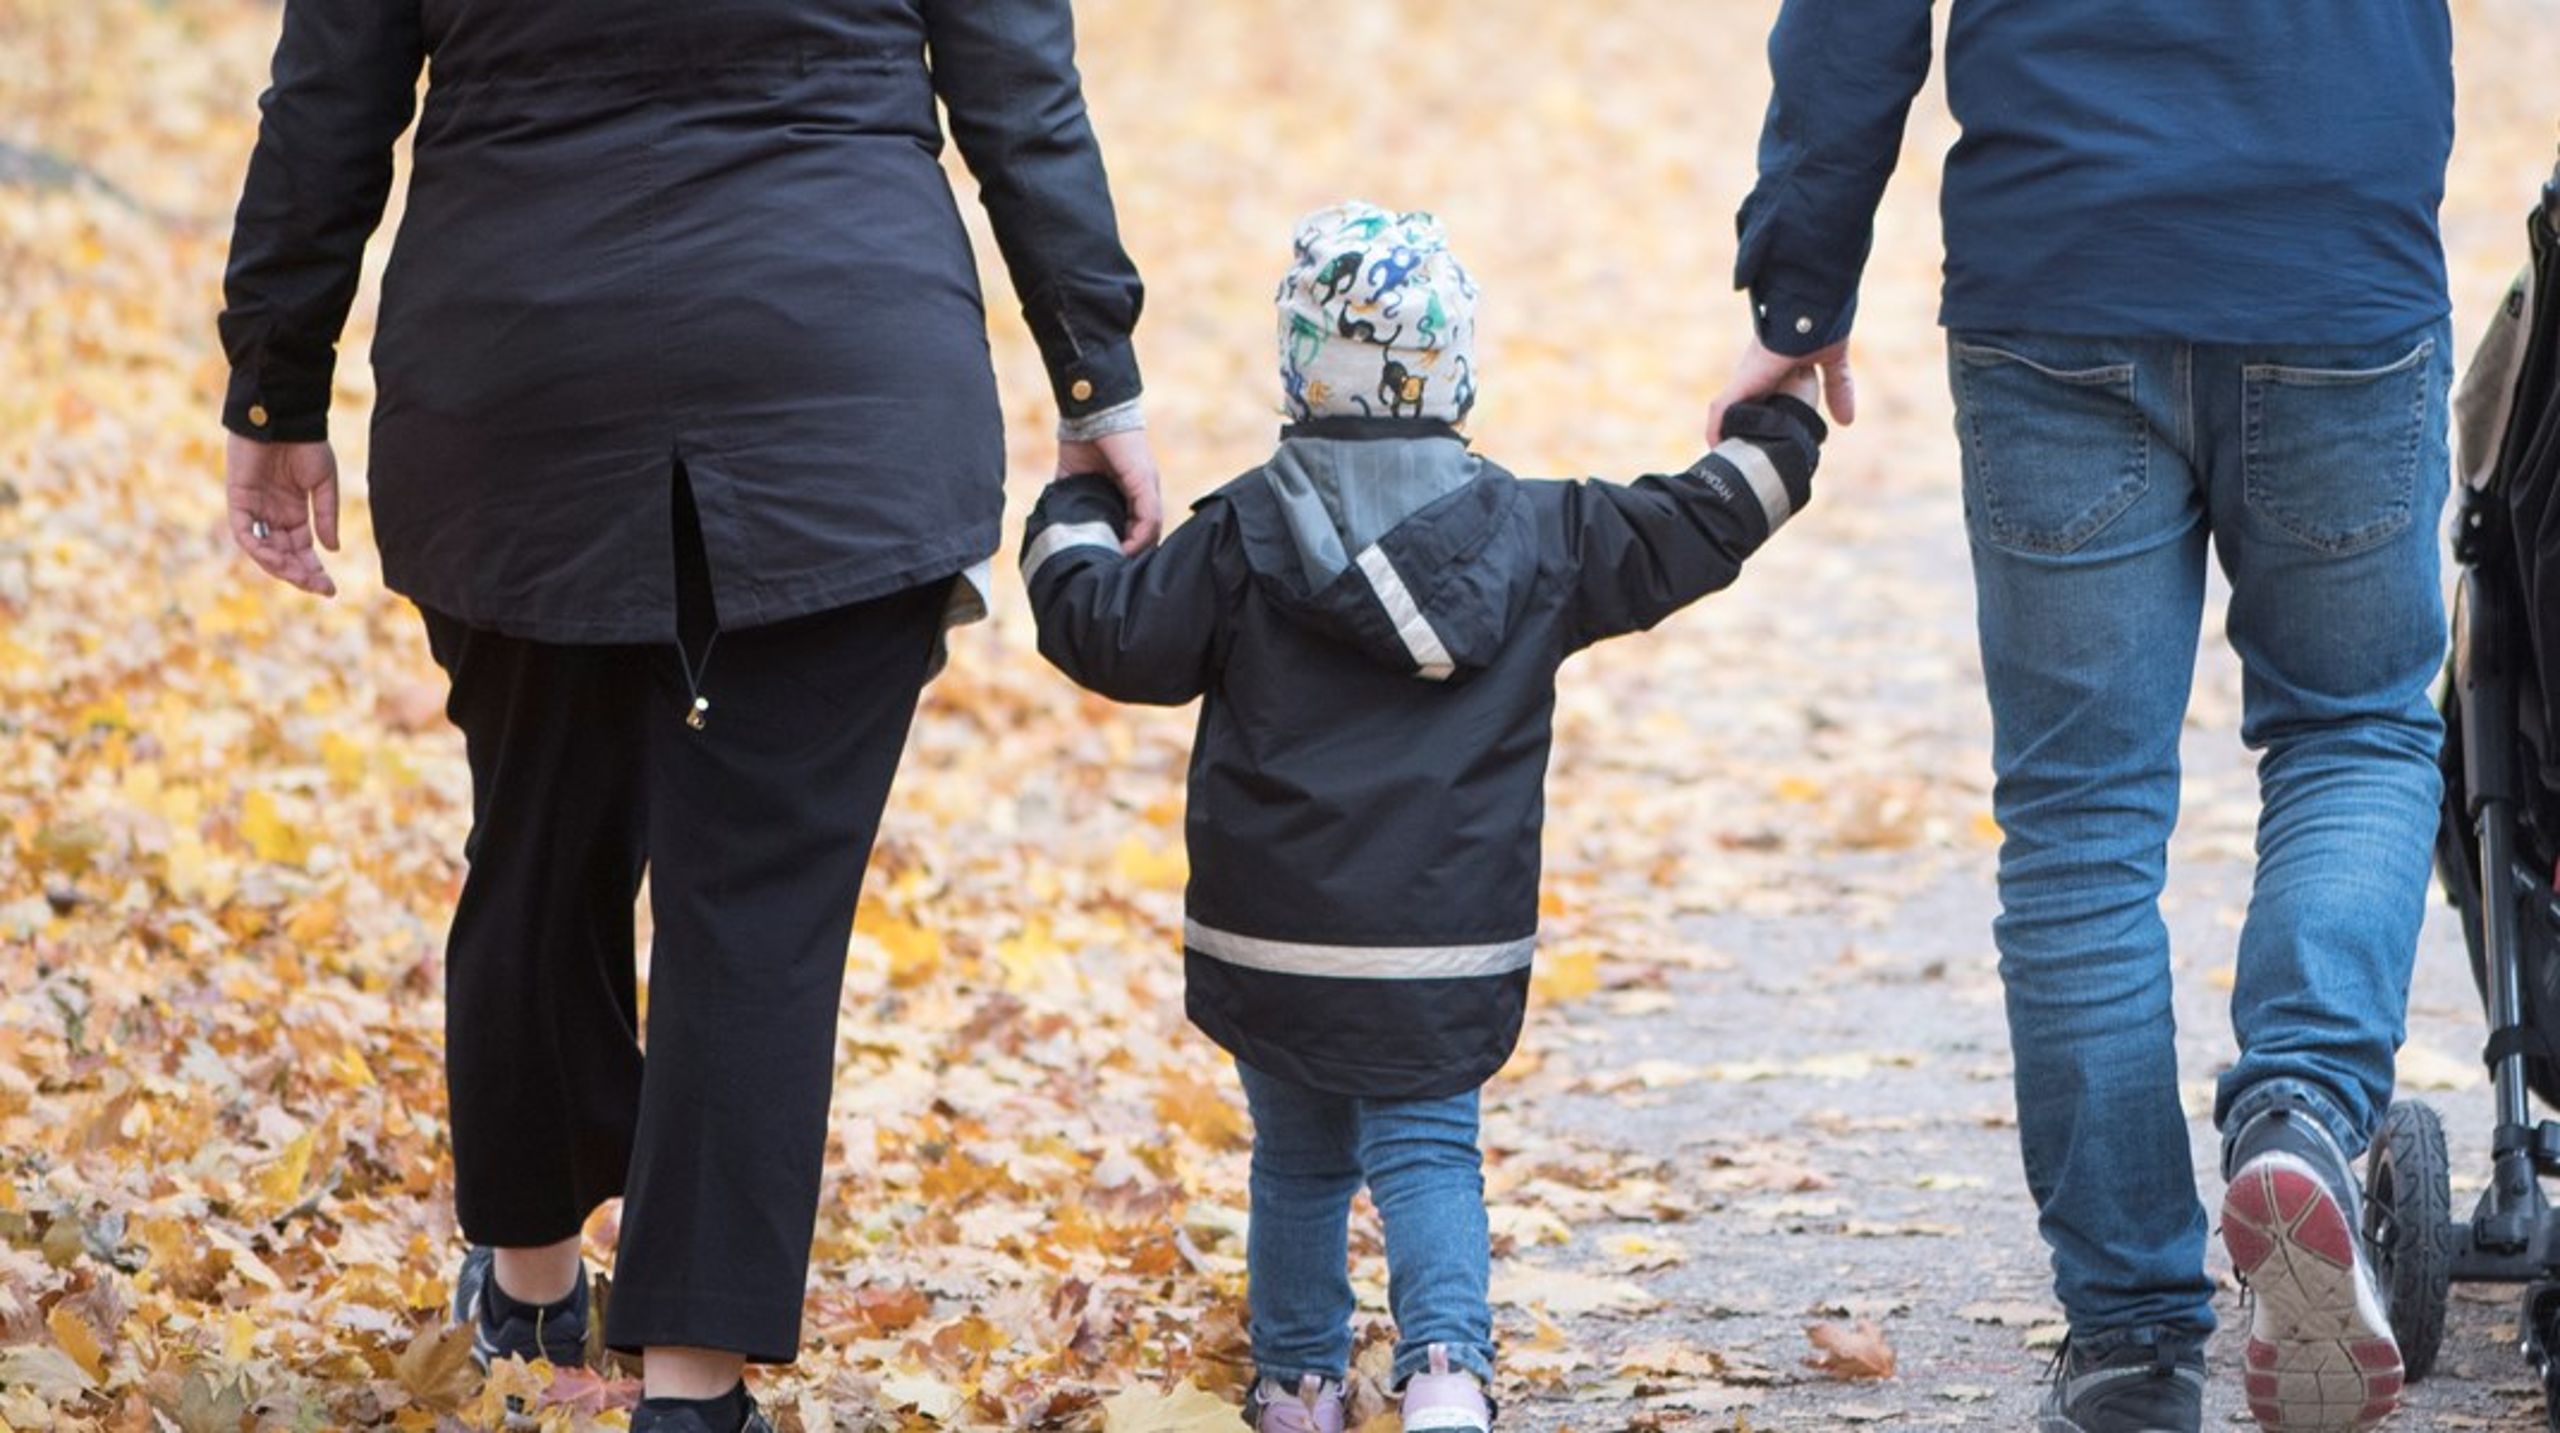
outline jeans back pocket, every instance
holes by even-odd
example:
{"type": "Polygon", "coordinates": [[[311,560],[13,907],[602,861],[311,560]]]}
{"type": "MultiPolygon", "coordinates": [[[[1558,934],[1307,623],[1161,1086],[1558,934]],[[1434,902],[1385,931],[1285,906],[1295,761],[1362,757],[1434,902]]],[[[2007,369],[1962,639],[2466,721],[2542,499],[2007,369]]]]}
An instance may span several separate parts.
{"type": "Polygon", "coordinates": [[[2436,341],[2430,337],[2396,360],[2379,367],[2327,368],[2265,363],[2243,365],[2244,480],[2246,505],[2258,519],[2305,546],[2338,557],[2370,550],[2405,532],[2414,518],[2417,476],[2435,370],[2436,341]]]}
{"type": "Polygon", "coordinates": [[[2081,368],[2051,367],[2005,348],[1959,339],[1951,342],[1951,366],[1969,517],[1978,540],[2023,554],[2064,555],[2078,551],[2135,504],[2149,486],[2149,427],[2135,400],[2136,365],[2128,362],[2081,368]]]}

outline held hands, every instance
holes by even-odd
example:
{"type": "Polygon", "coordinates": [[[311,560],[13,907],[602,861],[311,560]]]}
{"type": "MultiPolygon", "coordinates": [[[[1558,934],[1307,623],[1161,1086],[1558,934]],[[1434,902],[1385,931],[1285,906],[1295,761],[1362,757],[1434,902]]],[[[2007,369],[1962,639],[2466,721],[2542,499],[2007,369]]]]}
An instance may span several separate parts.
{"type": "Polygon", "coordinates": [[[1706,437],[1711,444],[1722,439],[1725,410],[1733,405],[1782,392],[1812,405],[1819,390],[1821,405],[1835,422],[1846,427],[1855,420],[1855,389],[1846,341],[1800,356],[1786,356],[1766,349],[1756,336],[1746,343],[1724,390],[1712,401],[1706,437]]]}
{"type": "Polygon", "coordinates": [[[1124,555],[1134,556],[1154,546],[1162,531],[1162,518],[1159,475],[1144,428],[1110,434],[1089,442],[1061,441],[1056,475],[1106,474],[1115,481],[1128,505],[1129,520],[1121,546],[1124,555]]]}
{"type": "Polygon", "coordinates": [[[1816,405],[1819,399],[1820,387],[1817,369],[1811,366],[1799,365],[1791,369],[1771,392],[1794,398],[1810,407],[1816,405]]]}
{"type": "Polygon", "coordinates": [[[262,442],[232,433],[226,452],[226,491],[230,531],[237,545],[271,577],[321,597],[333,597],[337,590],[314,547],[338,551],[338,473],[333,451],[327,442],[262,442]]]}

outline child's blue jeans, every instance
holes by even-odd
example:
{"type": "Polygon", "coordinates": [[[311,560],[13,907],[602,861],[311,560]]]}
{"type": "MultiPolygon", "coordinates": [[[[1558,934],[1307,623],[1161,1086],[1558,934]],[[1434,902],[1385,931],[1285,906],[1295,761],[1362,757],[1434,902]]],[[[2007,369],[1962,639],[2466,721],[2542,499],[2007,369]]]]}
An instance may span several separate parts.
{"type": "Polygon", "coordinates": [[[1433,1344],[1445,1346],[1450,1365],[1491,1381],[1493,1345],[1488,1287],[1490,1254],[1478,1139],[1478,1092],[1425,1100],[1372,1100],[1312,1090],[1238,1063],[1254,1122],[1248,1250],[1251,1339],[1259,1375],[1293,1388],[1308,1373],[1330,1381],[1348,1376],[1355,1302],[1348,1275],[1348,1216],[1353,1199],[1365,1181],[1385,1226],[1391,1310],[1398,1330],[1393,1376],[1397,1385],[1425,1366],[1433,1344]]]}

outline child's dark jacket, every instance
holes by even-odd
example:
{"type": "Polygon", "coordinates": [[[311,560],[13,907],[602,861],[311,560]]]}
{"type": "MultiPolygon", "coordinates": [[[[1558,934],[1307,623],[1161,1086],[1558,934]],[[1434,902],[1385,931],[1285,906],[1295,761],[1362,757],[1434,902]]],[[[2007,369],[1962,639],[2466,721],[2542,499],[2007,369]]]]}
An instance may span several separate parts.
{"type": "Polygon", "coordinates": [[[1730,411],[1725,443],[1686,472],[1631,483],[1522,481],[1469,453],[1453,429],[1409,420],[1331,419],[1289,428],[1273,460],[1206,497],[1160,548],[1131,560],[1117,550],[1123,504],[1107,480],[1070,477],[1047,490],[1030,519],[1022,558],[1044,655],[1083,686],[1118,700],[1172,705],[1205,696],[1189,774],[1186,960],[1190,1017],[1240,1060],[1304,1086],[1375,1098],[1437,1097],[1477,1087],[1507,1060],[1520,1029],[1538,923],[1541,824],[1556,671],[1591,642],[1645,628],[1734,579],[1742,562],[1806,499],[1823,425],[1806,405],[1780,398],[1730,411]]]}

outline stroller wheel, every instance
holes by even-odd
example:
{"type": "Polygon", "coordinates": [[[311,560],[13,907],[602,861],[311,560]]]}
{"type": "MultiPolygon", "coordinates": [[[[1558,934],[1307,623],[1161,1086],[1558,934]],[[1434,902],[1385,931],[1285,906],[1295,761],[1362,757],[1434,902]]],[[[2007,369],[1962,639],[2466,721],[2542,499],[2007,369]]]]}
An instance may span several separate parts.
{"type": "Polygon", "coordinates": [[[2412,1101],[2395,1101],[2388,1108],[2367,1157],[2363,1238],[2383,1294],[2408,1381],[2416,1382],[2430,1374],[2440,1349],[2449,1299],[2451,1262],[2457,1227],[2452,1219],[2448,1156],[2441,1122],[2430,1106],[2412,1101]]]}

